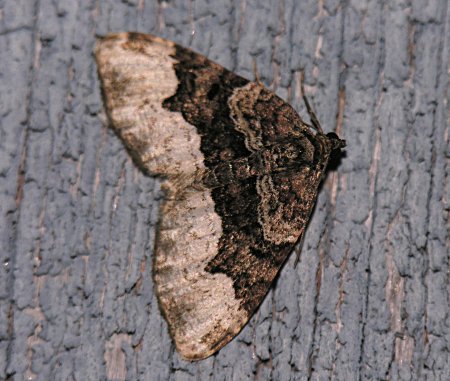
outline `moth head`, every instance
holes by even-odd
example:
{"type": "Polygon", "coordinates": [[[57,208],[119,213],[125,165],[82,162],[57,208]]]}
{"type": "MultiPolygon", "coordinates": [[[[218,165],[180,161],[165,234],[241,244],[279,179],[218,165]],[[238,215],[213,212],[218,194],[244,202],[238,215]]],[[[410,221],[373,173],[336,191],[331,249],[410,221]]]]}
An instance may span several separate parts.
{"type": "Polygon", "coordinates": [[[331,145],[331,151],[340,150],[346,147],[346,141],[342,139],[339,138],[337,134],[333,132],[330,132],[325,135],[328,137],[329,144],[331,145]]]}

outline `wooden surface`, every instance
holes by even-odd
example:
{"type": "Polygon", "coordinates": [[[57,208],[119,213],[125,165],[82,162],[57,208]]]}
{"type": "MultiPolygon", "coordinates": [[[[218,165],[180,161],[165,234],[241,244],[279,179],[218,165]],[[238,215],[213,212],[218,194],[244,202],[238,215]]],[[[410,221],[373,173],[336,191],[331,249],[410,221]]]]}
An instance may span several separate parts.
{"type": "Polygon", "coordinates": [[[378,1],[212,1],[151,1],[147,0],[101,1],[2,0],[0,10],[0,379],[20,380],[448,380],[450,372],[449,191],[448,119],[450,18],[447,0],[378,1]],[[346,156],[329,172],[309,227],[300,262],[296,268],[292,256],[259,311],[239,336],[215,356],[197,363],[184,362],[177,356],[156,302],[151,274],[153,243],[161,193],[157,181],[140,173],[119,140],[105,124],[93,52],[96,35],[131,30],[154,33],[188,46],[252,80],[254,61],[262,81],[304,114],[299,89],[300,71],[305,70],[307,89],[325,131],[335,130],[348,141],[346,156]]]}

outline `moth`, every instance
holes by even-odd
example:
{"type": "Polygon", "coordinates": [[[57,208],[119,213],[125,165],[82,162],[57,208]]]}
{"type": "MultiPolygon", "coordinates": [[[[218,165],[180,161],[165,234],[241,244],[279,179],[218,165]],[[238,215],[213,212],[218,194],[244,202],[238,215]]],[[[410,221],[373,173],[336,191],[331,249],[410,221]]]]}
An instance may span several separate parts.
{"type": "Polygon", "coordinates": [[[106,110],[110,123],[142,170],[161,178],[166,197],[161,209],[154,255],[153,274],[158,301],[178,351],[184,359],[193,360],[203,359],[215,353],[239,333],[265,297],[276,275],[304,233],[331,154],[342,149],[346,143],[334,133],[325,134],[306,100],[312,124],[305,123],[292,107],[262,85],[238,76],[203,56],[167,40],[150,35],[135,33],[119,33],[98,39],[95,54],[106,110]]]}

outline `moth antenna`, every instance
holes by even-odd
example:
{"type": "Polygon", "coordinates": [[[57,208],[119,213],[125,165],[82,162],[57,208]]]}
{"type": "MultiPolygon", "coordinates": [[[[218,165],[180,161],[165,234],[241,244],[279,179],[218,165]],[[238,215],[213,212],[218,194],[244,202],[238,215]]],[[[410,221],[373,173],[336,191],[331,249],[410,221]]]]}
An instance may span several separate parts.
{"type": "Polygon", "coordinates": [[[304,88],[304,73],[302,70],[301,75],[301,87],[302,97],[306,107],[309,116],[312,124],[313,128],[320,133],[323,133],[320,123],[306,96],[306,94],[304,88]]]}

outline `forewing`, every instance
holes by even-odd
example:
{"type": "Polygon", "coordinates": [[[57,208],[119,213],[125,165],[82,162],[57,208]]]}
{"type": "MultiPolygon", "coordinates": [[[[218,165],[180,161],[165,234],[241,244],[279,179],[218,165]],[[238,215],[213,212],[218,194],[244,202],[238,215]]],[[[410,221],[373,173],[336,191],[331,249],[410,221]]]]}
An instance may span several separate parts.
{"type": "Polygon", "coordinates": [[[191,176],[204,166],[203,157],[200,151],[200,138],[195,127],[185,121],[181,114],[171,112],[163,107],[164,100],[173,95],[178,88],[178,81],[173,67],[175,60],[172,56],[175,52],[175,43],[153,36],[130,33],[123,33],[108,36],[99,40],[96,49],[96,58],[107,112],[113,128],[123,140],[133,157],[147,172],[172,178],[179,176],[191,176]]]}

